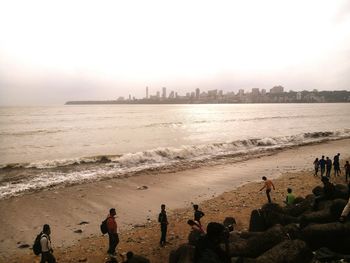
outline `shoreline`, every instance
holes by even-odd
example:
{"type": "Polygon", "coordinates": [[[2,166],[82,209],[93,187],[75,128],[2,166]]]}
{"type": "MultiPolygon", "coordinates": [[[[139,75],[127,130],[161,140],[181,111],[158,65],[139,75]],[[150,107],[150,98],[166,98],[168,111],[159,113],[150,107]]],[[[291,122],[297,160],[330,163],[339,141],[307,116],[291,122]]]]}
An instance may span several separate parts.
{"type": "MultiPolygon", "coordinates": [[[[39,232],[44,220],[53,227],[52,241],[60,258],[64,255],[62,251],[76,248],[87,243],[95,242],[105,244],[95,248],[94,252],[100,259],[96,261],[90,257],[88,262],[101,262],[107,240],[99,236],[99,225],[106,215],[110,207],[116,207],[118,215],[117,219],[122,235],[120,248],[136,242],[129,241],[125,237],[142,230],[146,231],[151,228],[157,229],[153,234],[158,239],[158,225],[154,222],[161,203],[167,203],[170,218],[177,216],[187,220],[191,214],[186,207],[190,207],[192,202],[199,203],[206,214],[206,219],[213,215],[219,221],[224,212],[210,205],[216,198],[226,198],[227,193],[236,196],[244,205],[230,205],[234,208],[238,207],[237,212],[248,209],[250,214],[251,205],[246,204],[251,197],[248,192],[252,189],[252,185],[262,185],[258,183],[251,183],[260,179],[262,175],[266,175],[270,178],[283,177],[287,174],[302,174],[298,181],[307,184],[302,178],[311,169],[315,151],[317,156],[331,152],[331,159],[336,152],[340,152],[342,160],[349,157],[346,151],[349,147],[350,139],[330,142],[322,144],[307,146],[280,152],[274,155],[236,163],[195,169],[173,173],[154,175],[145,174],[123,179],[114,179],[85,185],[81,185],[35,193],[0,201],[0,209],[2,213],[0,235],[10,237],[0,241],[1,257],[8,259],[10,255],[24,257],[21,262],[33,261],[32,251],[17,249],[17,242],[31,244],[35,235],[39,232]],[[136,224],[146,224],[146,228],[130,230],[136,224]],[[90,223],[83,226],[77,225],[84,220],[90,223]],[[136,190],[142,185],[149,187],[144,190],[136,190]],[[73,233],[79,229],[83,230],[81,234],[73,233]],[[20,219],[16,214],[22,210],[20,219]],[[208,213],[213,208],[214,214],[208,213]]],[[[179,234],[171,235],[171,229],[168,235],[175,237],[187,238],[188,229],[185,222],[183,228],[178,230],[179,234]]],[[[245,219],[238,219],[238,227],[244,227],[245,219]]],[[[154,245],[157,249],[152,252],[157,253],[164,253],[157,247],[158,241],[154,245]]],[[[264,199],[266,195],[257,195],[258,200],[264,199]]],[[[278,193],[279,198],[285,194],[284,190],[278,193]]],[[[142,254],[142,250],[135,248],[135,252],[142,254]]],[[[146,239],[137,244],[149,243],[146,239]]],[[[152,232],[144,235],[150,236],[152,232]]]]}

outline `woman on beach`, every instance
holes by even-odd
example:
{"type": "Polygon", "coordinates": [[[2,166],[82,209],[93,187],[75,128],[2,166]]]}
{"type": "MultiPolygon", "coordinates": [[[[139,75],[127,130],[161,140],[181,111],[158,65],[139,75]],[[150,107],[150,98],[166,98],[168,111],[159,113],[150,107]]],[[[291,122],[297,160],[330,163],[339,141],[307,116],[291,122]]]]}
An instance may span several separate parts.
{"type": "Polygon", "coordinates": [[[314,176],[317,176],[318,174],[319,165],[319,161],[317,157],[313,163],[314,167],[314,172],[315,170],[314,176]]]}

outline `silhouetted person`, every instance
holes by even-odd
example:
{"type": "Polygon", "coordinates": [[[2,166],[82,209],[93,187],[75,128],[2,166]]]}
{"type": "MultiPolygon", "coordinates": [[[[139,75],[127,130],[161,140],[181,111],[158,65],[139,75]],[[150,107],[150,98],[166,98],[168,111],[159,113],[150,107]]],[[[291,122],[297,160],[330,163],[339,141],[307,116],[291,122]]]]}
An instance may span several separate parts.
{"type": "Polygon", "coordinates": [[[346,182],[348,182],[348,177],[350,180],[350,166],[349,161],[346,161],[345,165],[344,166],[345,174],[346,182]]]}
{"type": "Polygon", "coordinates": [[[220,244],[225,243],[227,246],[229,237],[229,233],[223,225],[215,222],[210,222],[207,227],[207,234],[199,239],[196,246],[195,257],[195,263],[227,263],[232,262],[227,252],[221,248],[220,244]]]}
{"type": "Polygon", "coordinates": [[[317,176],[318,174],[319,166],[320,166],[318,158],[317,157],[313,163],[314,167],[314,176],[317,176]]]}
{"type": "Polygon", "coordinates": [[[193,220],[188,220],[187,223],[191,228],[191,232],[189,234],[188,239],[188,243],[195,246],[200,238],[205,235],[205,233],[201,226],[193,220]]]}
{"type": "Polygon", "coordinates": [[[109,212],[109,214],[107,218],[107,224],[109,240],[109,248],[107,252],[110,256],[115,257],[116,255],[116,248],[119,242],[119,237],[117,231],[117,224],[115,218],[116,214],[116,210],[113,208],[111,208],[109,212]]]}
{"type": "Polygon", "coordinates": [[[47,224],[46,223],[43,227],[43,229],[42,234],[40,239],[41,249],[41,259],[40,263],[55,263],[56,261],[56,260],[52,253],[53,253],[53,249],[52,249],[50,237],[51,231],[50,226],[47,224]]]}
{"type": "Polygon", "coordinates": [[[330,177],[331,173],[332,166],[332,162],[330,158],[328,157],[326,157],[326,176],[329,177],[330,177]]]}
{"type": "Polygon", "coordinates": [[[161,211],[158,218],[158,222],[160,223],[161,233],[160,245],[163,246],[166,244],[166,239],[167,229],[168,223],[167,216],[165,208],[165,204],[162,204],[161,207],[161,211]]]}
{"type": "Polygon", "coordinates": [[[334,170],[334,176],[339,176],[341,174],[340,165],[340,153],[338,153],[338,154],[334,156],[333,162],[334,170]]]}
{"type": "Polygon", "coordinates": [[[326,159],[325,161],[324,156],[321,156],[323,157],[319,160],[319,164],[321,169],[321,177],[324,175],[325,171],[326,163],[326,159]]]}
{"type": "Polygon", "coordinates": [[[271,200],[270,193],[273,187],[273,190],[275,190],[275,187],[271,180],[269,180],[264,176],[263,175],[262,179],[264,182],[264,186],[259,190],[261,191],[265,188],[266,188],[266,192],[267,198],[269,203],[271,203],[271,200]]]}
{"type": "Polygon", "coordinates": [[[332,200],[334,197],[335,187],[330,181],[329,183],[329,178],[325,176],[324,175],[321,179],[322,182],[324,186],[323,187],[323,193],[320,195],[315,197],[313,208],[316,210],[318,209],[318,203],[323,200],[332,200]]]}
{"type": "Polygon", "coordinates": [[[198,222],[199,224],[200,226],[201,224],[200,219],[205,215],[201,210],[200,212],[198,205],[196,204],[193,205],[194,213],[194,220],[198,222]]]}

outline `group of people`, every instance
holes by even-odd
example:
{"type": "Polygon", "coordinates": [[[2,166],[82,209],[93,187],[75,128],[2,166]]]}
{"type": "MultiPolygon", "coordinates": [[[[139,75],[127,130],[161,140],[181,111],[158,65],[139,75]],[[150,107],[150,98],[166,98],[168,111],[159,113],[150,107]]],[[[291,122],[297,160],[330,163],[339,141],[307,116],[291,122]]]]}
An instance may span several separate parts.
{"type": "MultiPolygon", "coordinates": [[[[340,153],[334,156],[333,161],[333,162],[327,155],[326,160],[324,155],[320,158],[322,159],[316,158],[313,163],[314,167],[314,176],[318,176],[318,173],[320,169],[320,174],[321,178],[325,173],[325,176],[330,177],[331,175],[332,166],[333,166],[334,172],[334,176],[339,176],[341,175],[340,162],[340,153]]],[[[350,168],[349,161],[346,161],[346,162],[344,166],[346,180],[347,182],[350,175],[350,168]]]]}
{"type": "MultiPolygon", "coordinates": [[[[268,177],[264,176],[263,175],[262,179],[264,183],[263,187],[259,190],[262,191],[264,188],[265,190],[268,201],[268,203],[272,203],[271,197],[270,194],[273,188],[274,191],[275,189],[275,187],[272,181],[266,178],[268,177]]],[[[287,188],[287,194],[284,203],[288,205],[292,205],[294,203],[295,197],[293,193],[291,188],[287,188]]]]}
{"type": "MultiPolygon", "coordinates": [[[[193,208],[194,212],[193,219],[188,220],[188,224],[191,228],[191,232],[189,238],[189,243],[196,246],[196,262],[201,262],[200,258],[206,257],[212,252],[224,262],[231,262],[225,255],[224,251],[220,248],[219,244],[225,241],[225,234],[227,229],[221,224],[212,222],[208,224],[206,234],[201,223],[201,219],[204,215],[197,204],[193,204],[193,208]]],[[[314,208],[317,208],[319,201],[326,199],[330,199],[334,190],[334,186],[329,180],[332,166],[332,162],[328,157],[314,160],[315,176],[317,176],[319,168],[321,168],[321,180],[324,185],[323,195],[315,197],[314,208]],[[324,176],[325,171],[326,175],[324,176]]],[[[110,255],[112,262],[116,262],[116,248],[119,242],[119,238],[117,228],[117,223],[115,218],[116,214],[115,208],[111,208],[106,219],[108,238],[109,236],[109,247],[107,253],[110,255]]],[[[50,226],[45,224],[40,235],[41,257],[41,263],[55,263],[56,260],[53,254],[50,237],[51,231],[50,226]]],[[[166,211],[166,205],[162,203],[158,219],[161,234],[160,241],[160,246],[164,247],[167,243],[166,239],[168,226],[169,223],[166,211]]],[[[265,190],[268,203],[272,202],[270,192],[275,189],[275,184],[264,175],[262,178],[264,184],[260,191],[265,190]]],[[[339,153],[333,158],[334,176],[338,176],[341,174],[339,157],[339,153]]],[[[290,187],[288,188],[285,203],[288,205],[293,205],[295,198],[290,187]]],[[[339,221],[343,223],[350,212],[350,198],[342,213],[339,221]]],[[[349,161],[346,161],[344,167],[347,182],[350,175],[350,168],[349,161]]],[[[128,251],[125,263],[132,262],[131,259],[135,255],[128,251]]]]}

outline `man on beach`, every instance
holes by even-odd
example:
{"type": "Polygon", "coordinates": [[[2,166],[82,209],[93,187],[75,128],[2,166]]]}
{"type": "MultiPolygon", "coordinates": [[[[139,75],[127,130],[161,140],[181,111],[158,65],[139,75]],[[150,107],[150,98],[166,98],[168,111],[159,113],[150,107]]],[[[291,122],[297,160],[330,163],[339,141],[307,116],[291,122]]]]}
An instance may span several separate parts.
{"type": "Polygon", "coordinates": [[[275,187],[271,180],[269,180],[264,176],[263,175],[262,179],[264,182],[264,186],[259,190],[262,191],[265,187],[266,189],[266,193],[268,201],[268,203],[271,203],[271,200],[270,193],[273,187],[273,190],[275,190],[275,187]]]}
{"type": "Polygon", "coordinates": [[[326,164],[326,160],[324,159],[324,155],[323,155],[319,162],[319,163],[321,170],[321,179],[322,177],[323,176],[324,176],[326,164]]]}
{"type": "Polygon", "coordinates": [[[338,153],[338,154],[334,156],[333,162],[334,170],[334,176],[339,176],[341,174],[340,165],[340,153],[338,153]]]}
{"type": "Polygon", "coordinates": [[[43,227],[43,231],[40,239],[41,251],[41,259],[40,263],[55,263],[56,261],[56,260],[52,253],[53,253],[50,237],[51,232],[50,227],[47,223],[43,227]]]}
{"type": "Polygon", "coordinates": [[[348,182],[348,177],[350,180],[350,166],[349,161],[346,161],[346,164],[344,166],[345,174],[346,182],[348,182]]]}
{"type": "Polygon", "coordinates": [[[167,226],[168,224],[167,216],[165,208],[165,204],[162,204],[161,207],[161,211],[158,218],[158,222],[160,223],[161,230],[161,234],[160,245],[163,247],[166,243],[167,226]]]}
{"type": "Polygon", "coordinates": [[[107,225],[109,240],[109,248],[107,252],[110,256],[115,257],[116,255],[116,248],[119,242],[119,237],[117,233],[117,224],[115,219],[116,213],[116,212],[115,208],[111,208],[109,212],[109,214],[107,218],[107,225]]]}
{"type": "Polygon", "coordinates": [[[330,158],[328,157],[326,157],[326,176],[329,177],[330,177],[331,173],[332,166],[332,162],[330,158]]]}
{"type": "Polygon", "coordinates": [[[201,226],[201,224],[200,220],[205,214],[201,211],[199,210],[199,206],[196,204],[193,205],[194,213],[194,220],[197,221],[200,226],[201,226]]]}

